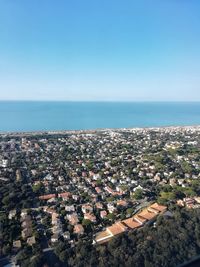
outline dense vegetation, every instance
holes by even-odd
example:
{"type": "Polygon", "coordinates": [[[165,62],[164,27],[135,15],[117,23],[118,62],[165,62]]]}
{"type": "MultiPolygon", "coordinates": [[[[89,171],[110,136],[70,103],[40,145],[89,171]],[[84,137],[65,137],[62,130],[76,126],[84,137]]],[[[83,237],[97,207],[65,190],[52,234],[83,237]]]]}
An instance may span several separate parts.
{"type": "Polygon", "coordinates": [[[184,209],[173,212],[174,216],[173,218],[165,217],[159,217],[155,228],[151,226],[146,226],[138,231],[129,232],[129,233],[118,237],[112,240],[107,246],[103,246],[88,250],[87,246],[80,250],[76,249],[76,257],[72,261],[71,257],[69,262],[71,266],[91,266],[132,266],[139,267],[146,266],[144,267],[169,266],[176,266],[186,260],[191,258],[200,253],[200,210],[193,210],[189,211],[184,209]]]}
{"type": "Polygon", "coordinates": [[[128,232],[113,239],[106,245],[94,246],[90,243],[82,241],[79,241],[78,245],[73,249],[69,248],[68,244],[61,240],[55,247],[55,253],[58,257],[61,260],[52,266],[74,266],[78,267],[91,266],[98,267],[109,266],[113,266],[156,267],[171,267],[176,266],[200,254],[200,210],[198,209],[193,210],[183,209],[176,207],[171,207],[173,216],[157,217],[156,226],[148,225],[136,231],[128,232]]]}

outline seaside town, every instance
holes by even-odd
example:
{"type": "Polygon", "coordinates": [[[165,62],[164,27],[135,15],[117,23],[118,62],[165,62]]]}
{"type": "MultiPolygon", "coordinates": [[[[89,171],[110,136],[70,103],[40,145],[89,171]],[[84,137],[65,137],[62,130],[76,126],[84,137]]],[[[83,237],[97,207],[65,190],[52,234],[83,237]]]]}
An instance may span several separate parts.
{"type": "Polygon", "coordinates": [[[156,228],[156,218],[160,216],[174,216],[169,205],[195,209],[200,208],[200,127],[169,127],[165,128],[111,129],[88,131],[33,133],[1,133],[0,138],[0,200],[1,204],[0,215],[0,262],[10,258],[14,262],[20,261],[20,252],[24,247],[34,250],[40,249],[44,252],[53,251],[57,243],[61,240],[67,243],[70,248],[75,248],[80,240],[85,241],[90,240],[93,246],[103,246],[113,238],[125,232],[141,229],[146,223],[156,228]]]}

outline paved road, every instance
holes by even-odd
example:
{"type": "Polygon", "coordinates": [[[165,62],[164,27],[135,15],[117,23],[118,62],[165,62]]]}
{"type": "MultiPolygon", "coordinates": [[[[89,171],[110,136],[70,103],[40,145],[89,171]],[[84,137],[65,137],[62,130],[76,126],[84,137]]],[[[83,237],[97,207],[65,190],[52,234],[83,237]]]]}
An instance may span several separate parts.
{"type": "Polygon", "coordinates": [[[53,248],[49,247],[51,248],[47,248],[43,249],[43,252],[53,251],[55,249],[53,248]]]}

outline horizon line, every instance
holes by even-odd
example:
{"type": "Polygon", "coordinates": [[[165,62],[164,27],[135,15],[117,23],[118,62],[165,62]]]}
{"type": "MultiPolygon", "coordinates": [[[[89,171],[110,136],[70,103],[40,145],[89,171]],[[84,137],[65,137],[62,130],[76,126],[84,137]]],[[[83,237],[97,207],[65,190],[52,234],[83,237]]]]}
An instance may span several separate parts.
{"type": "Polygon", "coordinates": [[[190,103],[199,103],[200,101],[200,100],[63,100],[55,99],[57,100],[49,99],[0,99],[0,102],[92,102],[100,102],[100,103],[104,102],[123,103],[142,103],[146,102],[153,103],[157,102],[161,103],[161,102],[165,103],[168,102],[190,103]]]}

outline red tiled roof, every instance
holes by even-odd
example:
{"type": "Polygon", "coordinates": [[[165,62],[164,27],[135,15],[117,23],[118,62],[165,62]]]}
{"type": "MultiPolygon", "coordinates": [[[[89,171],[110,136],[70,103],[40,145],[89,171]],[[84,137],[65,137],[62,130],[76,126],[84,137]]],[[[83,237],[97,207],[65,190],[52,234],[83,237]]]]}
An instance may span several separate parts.
{"type": "Polygon", "coordinates": [[[151,220],[157,216],[157,213],[151,212],[147,209],[144,210],[140,213],[139,214],[140,219],[141,217],[145,219],[146,220],[151,220]]]}
{"type": "Polygon", "coordinates": [[[64,193],[60,193],[59,192],[58,197],[70,197],[71,195],[71,193],[69,192],[62,192],[64,193]]]}
{"type": "Polygon", "coordinates": [[[136,221],[132,218],[131,218],[121,221],[130,228],[132,229],[137,228],[141,226],[141,224],[136,221]]]}
{"type": "Polygon", "coordinates": [[[55,198],[56,196],[56,194],[48,194],[50,195],[45,195],[39,196],[39,199],[42,200],[48,200],[52,198],[55,198]]]}
{"type": "Polygon", "coordinates": [[[159,211],[160,212],[162,212],[166,210],[168,208],[165,206],[161,205],[157,203],[155,203],[153,204],[149,207],[159,211]]]}
{"type": "Polygon", "coordinates": [[[160,213],[166,210],[168,208],[165,206],[160,205],[157,203],[155,203],[150,206],[146,208],[142,211],[135,215],[131,218],[121,221],[114,223],[111,227],[107,227],[106,231],[104,231],[98,234],[95,239],[98,244],[101,244],[107,242],[114,236],[124,232],[129,228],[133,229],[142,226],[144,223],[153,219],[160,213]]]}
{"type": "Polygon", "coordinates": [[[118,222],[107,228],[107,230],[113,235],[117,235],[123,232],[125,232],[125,231],[127,228],[122,222],[118,222]]]}

